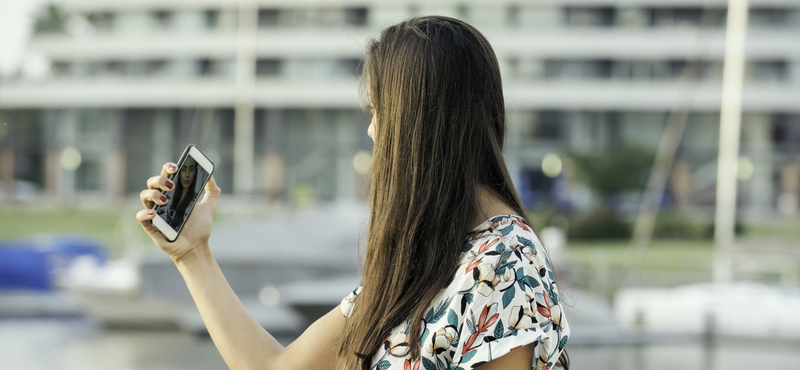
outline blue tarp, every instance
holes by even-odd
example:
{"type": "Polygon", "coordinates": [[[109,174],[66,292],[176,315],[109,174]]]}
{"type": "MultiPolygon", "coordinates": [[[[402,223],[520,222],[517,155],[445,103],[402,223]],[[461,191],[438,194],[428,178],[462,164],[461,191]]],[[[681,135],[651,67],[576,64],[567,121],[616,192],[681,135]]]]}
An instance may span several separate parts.
{"type": "Polygon", "coordinates": [[[48,257],[46,253],[33,249],[7,248],[2,248],[0,251],[0,290],[22,289],[31,290],[52,290],[51,268],[48,262],[48,257]]]}
{"type": "Polygon", "coordinates": [[[18,241],[0,242],[0,290],[34,290],[45,291],[53,289],[54,277],[66,271],[74,259],[80,256],[89,256],[96,259],[101,265],[106,259],[106,248],[93,240],[79,237],[63,235],[55,235],[35,239],[18,241]]]}

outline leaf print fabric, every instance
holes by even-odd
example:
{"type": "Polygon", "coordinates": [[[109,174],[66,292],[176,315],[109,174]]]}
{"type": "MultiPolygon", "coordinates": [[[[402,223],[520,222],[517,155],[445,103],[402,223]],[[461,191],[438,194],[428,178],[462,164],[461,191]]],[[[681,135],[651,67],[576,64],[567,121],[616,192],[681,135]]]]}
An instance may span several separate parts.
{"type": "MultiPolygon", "coordinates": [[[[460,264],[449,284],[434,300],[421,323],[424,327],[420,338],[421,356],[416,359],[408,358],[410,319],[395,329],[373,357],[373,369],[388,370],[436,370],[440,369],[459,370],[472,369],[524,345],[534,343],[534,357],[531,369],[551,369],[567,343],[569,328],[563,313],[552,269],[541,244],[531,228],[520,216],[495,216],[481,224],[469,234],[463,247],[460,264]]],[[[342,301],[341,308],[344,315],[349,316],[355,298],[360,291],[360,286],[342,301]]]]}

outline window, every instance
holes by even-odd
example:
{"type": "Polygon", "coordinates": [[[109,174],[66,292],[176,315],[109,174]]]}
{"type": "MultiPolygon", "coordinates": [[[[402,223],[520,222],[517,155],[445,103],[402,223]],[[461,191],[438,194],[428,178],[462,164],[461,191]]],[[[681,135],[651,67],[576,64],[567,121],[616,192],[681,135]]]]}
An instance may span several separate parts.
{"type": "Polygon", "coordinates": [[[155,23],[158,27],[165,28],[169,28],[172,24],[173,15],[172,12],[164,10],[160,10],[152,13],[155,23]]]}
{"type": "Polygon", "coordinates": [[[780,82],[786,80],[788,76],[787,61],[779,60],[773,60],[771,61],[758,61],[750,63],[749,67],[751,71],[747,74],[754,80],[761,81],[780,82]]]}
{"type": "Polygon", "coordinates": [[[465,20],[469,20],[470,16],[470,8],[463,4],[461,4],[457,6],[457,14],[459,19],[465,20]]]}
{"type": "Polygon", "coordinates": [[[347,25],[362,26],[367,25],[368,13],[367,8],[361,7],[355,8],[345,8],[345,22],[347,25]]]}
{"type": "Polygon", "coordinates": [[[545,111],[533,112],[529,125],[526,126],[523,135],[531,139],[552,140],[559,140],[562,136],[562,127],[565,121],[563,112],[559,111],[549,111],[545,111]]]}
{"type": "Polygon", "coordinates": [[[365,26],[368,22],[368,9],[365,7],[356,7],[340,8],[321,7],[319,8],[292,8],[288,9],[268,8],[262,8],[258,10],[258,26],[262,28],[279,27],[322,27],[333,26],[337,27],[346,26],[365,26]]]}
{"type": "Polygon", "coordinates": [[[586,78],[605,79],[612,77],[613,67],[613,62],[610,60],[553,60],[545,62],[545,76],[550,79],[582,79],[586,78]]]}
{"type": "Polygon", "coordinates": [[[96,76],[105,73],[106,67],[105,65],[106,63],[102,61],[91,60],[85,63],[85,74],[89,76],[96,76]]]}
{"type": "Polygon", "coordinates": [[[787,26],[790,27],[800,27],[800,9],[795,9],[793,10],[788,10],[786,11],[787,15],[786,14],[787,26]]]}
{"type": "Polygon", "coordinates": [[[772,27],[781,26],[786,25],[789,12],[786,8],[751,8],[748,20],[748,25],[755,27],[772,27]]]}
{"type": "Polygon", "coordinates": [[[772,114],[772,141],[778,150],[795,150],[800,142],[800,120],[800,116],[792,114],[772,114]]]}
{"type": "Polygon", "coordinates": [[[630,80],[632,76],[632,61],[613,61],[611,68],[611,73],[610,77],[613,79],[622,80],[630,80]]]}
{"type": "Polygon", "coordinates": [[[106,68],[105,68],[107,73],[113,75],[124,75],[126,71],[125,64],[123,61],[119,61],[113,60],[115,61],[110,61],[106,62],[106,68]]]}
{"type": "Polygon", "coordinates": [[[197,60],[197,71],[198,75],[205,77],[206,76],[212,76],[215,72],[216,62],[208,58],[207,58],[197,60]]]}
{"type": "Polygon", "coordinates": [[[145,62],[144,74],[149,76],[153,75],[157,75],[163,73],[166,69],[167,62],[164,60],[151,60],[145,62]]]}
{"type": "Polygon", "coordinates": [[[72,66],[70,62],[66,61],[52,61],[51,68],[53,75],[58,77],[65,76],[69,76],[72,72],[72,66]]]}
{"type": "Polygon", "coordinates": [[[280,9],[268,8],[270,9],[258,9],[258,27],[274,27],[278,26],[280,18],[280,9]]]}
{"type": "Polygon", "coordinates": [[[147,62],[143,61],[133,60],[135,61],[129,61],[125,62],[125,75],[129,76],[133,76],[140,77],[145,75],[147,70],[147,62]]]}
{"type": "Polygon", "coordinates": [[[359,76],[361,73],[361,64],[359,59],[343,59],[336,61],[335,66],[333,71],[333,75],[342,76],[359,76]]]}
{"type": "Polygon", "coordinates": [[[701,8],[676,8],[672,10],[672,19],[673,25],[680,26],[699,26],[701,22],[700,21],[702,18],[703,12],[701,8]]]}
{"type": "Polygon", "coordinates": [[[687,66],[687,62],[684,60],[672,60],[667,62],[667,69],[668,77],[676,79],[680,78],[684,71],[687,66]]]}
{"type": "Polygon", "coordinates": [[[217,27],[219,23],[220,11],[212,9],[204,10],[204,22],[207,29],[213,29],[217,27]]]}
{"type": "Polygon", "coordinates": [[[506,24],[510,27],[520,27],[520,14],[521,10],[519,5],[514,4],[508,6],[506,10],[506,24]]]}
{"type": "Polygon", "coordinates": [[[652,14],[649,10],[640,8],[630,7],[622,7],[617,10],[617,25],[624,27],[631,27],[635,28],[648,27],[652,24],[652,14]]]}
{"type": "Polygon", "coordinates": [[[256,76],[276,76],[280,75],[281,71],[282,61],[277,59],[258,59],[256,62],[256,76]]]}
{"type": "Polygon", "coordinates": [[[603,27],[612,26],[615,24],[616,14],[616,9],[612,7],[567,7],[565,11],[566,23],[568,26],[579,27],[603,27]]]}
{"type": "Polygon", "coordinates": [[[716,27],[724,25],[726,17],[726,12],[724,8],[716,7],[712,8],[692,7],[677,7],[673,8],[655,8],[650,11],[651,17],[651,24],[656,27],[697,27],[701,26],[716,27]]]}
{"type": "Polygon", "coordinates": [[[701,79],[706,80],[720,81],[722,79],[722,75],[723,63],[720,61],[705,61],[702,66],[701,73],[701,79]]]}
{"type": "Polygon", "coordinates": [[[87,19],[94,28],[99,31],[109,31],[113,28],[114,18],[114,14],[109,12],[98,12],[96,13],[90,13],[87,15],[87,19]]]}

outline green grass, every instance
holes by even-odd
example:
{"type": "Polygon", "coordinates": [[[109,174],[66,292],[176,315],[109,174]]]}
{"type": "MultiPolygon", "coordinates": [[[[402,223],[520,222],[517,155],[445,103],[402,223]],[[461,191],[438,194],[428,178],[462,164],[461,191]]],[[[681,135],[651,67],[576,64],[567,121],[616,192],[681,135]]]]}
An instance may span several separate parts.
{"type": "MultiPolygon", "coordinates": [[[[670,271],[691,270],[700,271],[709,269],[714,250],[713,242],[709,240],[654,240],[646,250],[640,266],[644,270],[663,270],[670,271]]],[[[565,252],[571,263],[578,267],[595,267],[601,264],[605,264],[612,269],[623,269],[628,267],[628,263],[638,264],[638,261],[630,261],[635,255],[627,240],[596,242],[568,242],[565,252]]]]}
{"type": "MultiPolygon", "coordinates": [[[[144,242],[148,241],[147,237],[140,229],[134,219],[135,210],[123,210],[119,208],[101,211],[67,209],[29,210],[19,207],[4,207],[0,212],[0,241],[27,238],[41,234],[64,233],[84,235],[98,240],[107,245],[112,252],[119,252],[126,244],[126,238],[139,238],[144,242]]],[[[714,246],[712,240],[654,240],[647,249],[640,266],[643,270],[662,271],[706,271],[710,269],[714,246]]],[[[637,261],[630,261],[633,255],[627,240],[597,242],[579,241],[569,241],[564,252],[570,263],[579,268],[595,269],[604,264],[611,269],[626,269],[629,263],[637,264],[637,261]]],[[[748,234],[763,235],[776,234],[773,228],[748,228],[748,234]]],[[[217,215],[214,222],[219,225],[233,218],[217,215]]]]}
{"type": "MultiPolygon", "coordinates": [[[[103,210],[54,209],[38,210],[29,210],[19,207],[5,207],[0,210],[0,241],[25,239],[44,234],[65,234],[78,235],[95,239],[107,246],[112,254],[122,252],[126,245],[139,243],[150,244],[150,240],[135,220],[136,209],[130,209],[119,207],[115,207],[103,210]]],[[[215,215],[215,224],[221,224],[231,217],[215,215]]]]}
{"type": "Polygon", "coordinates": [[[746,236],[757,238],[774,238],[776,237],[788,239],[800,239],[800,224],[797,220],[791,219],[793,220],[778,220],[773,222],[751,225],[746,225],[746,236]]]}
{"type": "MultiPolygon", "coordinates": [[[[58,233],[78,234],[96,239],[110,246],[119,245],[122,237],[119,228],[121,213],[117,211],[93,211],[64,209],[60,210],[34,211],[22,211],[18,209],[14,212],[0,212],[0,240],[11,240],[28,238],[36,235],[58,233]]],[[[130,218],[135,222],[131,213],[130,218]]]]}

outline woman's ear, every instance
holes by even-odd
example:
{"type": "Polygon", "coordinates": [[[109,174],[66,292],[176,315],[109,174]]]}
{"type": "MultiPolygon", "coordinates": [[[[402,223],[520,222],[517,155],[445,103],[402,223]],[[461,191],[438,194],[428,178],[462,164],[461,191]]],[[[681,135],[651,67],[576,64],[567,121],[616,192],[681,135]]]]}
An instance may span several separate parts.
{"type": "Polygon", "coordinates": [[[375,140],[376,128],[376,116],[373,112],[371,121],[367,131],[368,136],[374,141],[375,140]]]}

